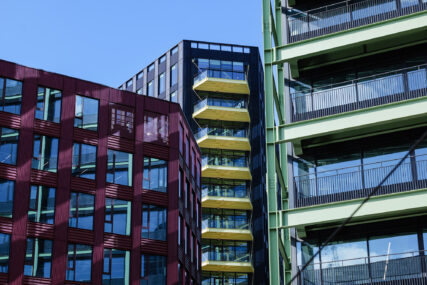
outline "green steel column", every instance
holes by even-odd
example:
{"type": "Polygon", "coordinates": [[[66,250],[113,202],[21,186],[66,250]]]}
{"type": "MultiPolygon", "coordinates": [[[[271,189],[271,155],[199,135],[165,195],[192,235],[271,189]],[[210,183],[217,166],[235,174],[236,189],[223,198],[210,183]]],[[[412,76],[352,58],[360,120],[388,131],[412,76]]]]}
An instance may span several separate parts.
{"type": "Polygon", "coordinates": [[[272,285],[280,284],[280,254],[284,262],[283,265],[285,282],[288,283],[291,278],[290,249],[290,239],[289,230],[280,231],[279,226],[287,222],[281,220],[278,205],[282,204],[282,210],[288,209],[287,180],[287,173],[286,144],[280,144],[279,149],[280,157],[276,157],[275,145],[278,140],[284,140],[283,132],[278,133],[275,124],[274,119],[275,109],[278,116],[279,124],[283,124],[285,120],[285,99],[283,94],[284,88],[284,83],[283,64],[277,65],[277,78],[278,86],[276,91],[273,67],[276,56],[276,51],[275,47],[282,45],[281,10],[281,0],[274,0],[274,10],[271,4],[270,0],[263,0],[263,25],[264,47],[264,72],[265,100],[266,132],[266,140],[267,148],[266,152],[267,164],[267,204],[269,213],[268,226],[270,281],[272,285]],[[278,201],[277,197],[277,183],[278,179],[282,190],[282,201],[278,201]]]}

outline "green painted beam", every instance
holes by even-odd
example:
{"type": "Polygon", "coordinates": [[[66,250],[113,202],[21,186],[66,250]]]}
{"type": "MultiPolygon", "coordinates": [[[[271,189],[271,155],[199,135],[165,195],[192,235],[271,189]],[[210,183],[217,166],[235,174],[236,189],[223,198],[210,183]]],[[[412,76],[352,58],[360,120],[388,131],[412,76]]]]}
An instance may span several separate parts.
{"type": "MultiPolygon", "coordinates": [[[[399,218],[406,215],[415,215],[427,212],[427,189],[421,189],[410,191],[390,194],[377,196],[372,197],[356,214],[352,220],[352,222],[375,220],[387,218],[399,218]]],[[[306,227],[315,226],[336,226],[342,223],[359,206],[364,198],[351,200],[324,204],[282,211],[282,215],[287,217],[287,224],[280,225],[281,228],[295,228],[300,232],[304,232],[306,227]]]]}
{"type": "Polygon", "coordinates": [[[275,63],[287,62],[291,64],[291,68],[293,76],[298,78],[298,61],[304,59],[322,55],[323,56],[329,54],[333,55],[342,50],[353,48],[361,48],[365,45],[378,43],[384,49],[395,44],[398,38],[411,40],[407,35],[417,32],[424,36],[427,29],[427,11],[424,11],[416,13],[355,28],[305,40],[273,48],[277,56],[274,60],[275,63]],[[386,39],[393,39],[392,41],[386,39]]]}
{"type": "Polygon", "coordinates": [[[375,134],[389,130],[394,131],[398,128],[413,127],[427,122],[427,96],[414,99],[408,100],[367,108],[320,118],[283,125],[279,127],[283,129],[285,138],[279,141],[280,143],[293,142],[300,145],[303,140],[317,138],[317,143],[320,143],[323,137],[325,141],[329,143],[335,139],[339,139],[347,136],[353,138],[356,136],[371,133],[375,134]]]}

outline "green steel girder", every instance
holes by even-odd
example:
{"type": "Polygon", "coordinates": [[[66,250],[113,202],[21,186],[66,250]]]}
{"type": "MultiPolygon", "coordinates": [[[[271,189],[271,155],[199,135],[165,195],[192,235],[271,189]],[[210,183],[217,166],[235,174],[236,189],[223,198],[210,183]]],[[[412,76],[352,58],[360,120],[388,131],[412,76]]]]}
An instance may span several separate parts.
{"type": "Polygon", "coordinates": [[[278,141],[284,140],[283,132],[278,133],[275,122],[275,114],[277,114],[279,124],[285,124],[285,113],[284,80],[283,63],[275,63],[274,59],[278,57],[275,53],[275,47],[282,45],[281,10],[281,0],[273,0],[274,4],[269,0],[263,0],[263,25],[264,47],[264,72],[265,100],[266,134],[267,150],[266,148],[267,168],[267,203],[269,215],[268,221],[269,278],[271,285],[278,285],[281,283],[280,262],[280,256],[283,259],[284,277],[286,284],[291,280],[290,235],[289,229],[281,229],[280,226],[287,221],[282,221],[282,216],[280,210],[288,210],[287,178],[287,155],[286,144],[279,144],[279,157],[276,157],[276,145],[278,141]],[[282,201],[278,201],[278,184],[279,182],[282,193],[282,201]],[[277,78],[277,88],[275,76],[277,78]]]}

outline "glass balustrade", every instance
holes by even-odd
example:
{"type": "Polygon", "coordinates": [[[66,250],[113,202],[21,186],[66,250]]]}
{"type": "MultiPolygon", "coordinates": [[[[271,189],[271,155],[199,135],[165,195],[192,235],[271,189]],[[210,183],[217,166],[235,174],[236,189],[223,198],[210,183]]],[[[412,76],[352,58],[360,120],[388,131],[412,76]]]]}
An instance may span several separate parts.
{"type": "Polygon", "coordinates": [[[234,80],[246,80],[246,76],[245,72],[241,71],[231,71],[212,69],[202,69],[200,73],[195,76],[194,80],[194,84],[196,84],[206,78],[218,78],[234,80]]]}
{"type": "Polygon", "coordinates": [[[210,127],[206,127],[204,128],[200,128],[198,132],[195,135],[196,140],[208,135],[217,136],[223,136],[234,137],[247,138],[248,136],[248,131],[246,128],[236,129],[230,128],[210,127]]]}
{"type": "Polygon", "coordinates": [[[218,166],[239,167],[249,167],[249,163],[248,158],[247,156],[229,155],[219,155],[205,154],[203,155],[202,156],[202,166],[209,166],[207,165],[218,166]]]}
{"type": "Polygon", "coordinates": [[[196,104],[194,106],[194,112],[195,112],[207,106],[216,106],[220,107],[237,108],[244,109],[242,108],[247,108],[247,105],[246,100],[242,99],[233,99],[217,98],[209,97],[202,100],[196,104]]]}

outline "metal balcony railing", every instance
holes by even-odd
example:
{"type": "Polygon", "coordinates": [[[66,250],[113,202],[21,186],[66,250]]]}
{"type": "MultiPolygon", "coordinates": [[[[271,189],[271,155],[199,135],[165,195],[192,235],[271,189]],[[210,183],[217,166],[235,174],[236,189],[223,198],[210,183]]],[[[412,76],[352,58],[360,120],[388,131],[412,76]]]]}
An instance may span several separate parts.
{"type": "MultiPolygon", "coordinates": [[[[427,281],[426,269],[426,257],[423,252],[409,252],[403,253],[352,259],[329,262],[324,262],[317,264],[309,265],[301,274],[299,278],[299,284],[304,285],[309,285],[313,284],[320,285],[343,284],[372,284],[375,282],[400,281],[406,283],[391,283],[394,284],[426,284],[424,283],[418,283],[419,279],[424,279],[424,282],[427,281]]],[[[380,283],[383,284],[390,284],[388,283],[380,283]]]]}
{"type": "Polygon", "coordinates": [[[220,107],[237,108],[241,109],[246,108],[247,108],[247,105],[246,100],[242,99],[233,99],[215,98],[209,97],[200,101],[196,104],[194,106],[194,112],[195,112],[207,106],[216,106],[220,107]]]}
{"type": "Polygon", "coordinates": [[[206,78],[218,78],[236,80],[247,80],[247,76],[245,72],[241,71],[230,71],[222,70],[210,69],[207,69],[203,70],[198,74],[194,77],[194,83],[192,84],[196,84],[202,80],[206,78]]]}
{"type": "Polygon", "coordinates": [[[296,42],[349,29],[366,25],[422,11],[427,9],[427,1],[423,0],[369,0],[350,4],[349,1],[345,1],[325,6],[307,11],[301,11],[288,10],[289,39],[289,43],[296,42]]]}
{"type": "MultiPolygon", "coordinates": [[[[348,200],[366,197],[388,174],[400,160],[391,160],[357,166],[299,176],[294,176],[294,183],[296,199],[295,206],[300,207],[348,200]]],[[[411,162],[410,159],[400,165],[396,170],[386,181],[376,193],[376,195],[380,195],[407,191],[416,189],[427,188],[427,155],[414,156],[415,161],[411,162]]]]}
{"type": "Polygon", "coordinates": [[[225,128],[211,127],[207,127],[205,128],[201,128],[195,135],[196,140],[197,140],[207,135],[218,136],[225,136],[234,137],[247,138],[249,133],[247,129],[239,129],[225,128]]]}
{"type": "Polygon", "coordinates": [[[335,85],[321,87],[316,90],[310,90],[292,93],[291,95],[292,122],[317,118],[364,108],[420,97],[427,96],[427,64],[417,66],[377,75],[363,78],[335,85]]]}
{"type": "Polygon", "coordinates": [[[202,260],[203,262],[208,261],[214,261],[237,262],[251,262],[251,255],[247,247],[243,248],[240,248],[234,252],[229,250],[225,247],[222,248],[216,247],[215,248],[208,251],[204,251],[202,254],[202,260]]]}

